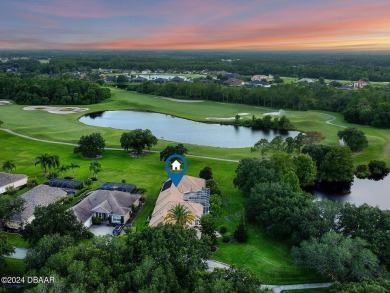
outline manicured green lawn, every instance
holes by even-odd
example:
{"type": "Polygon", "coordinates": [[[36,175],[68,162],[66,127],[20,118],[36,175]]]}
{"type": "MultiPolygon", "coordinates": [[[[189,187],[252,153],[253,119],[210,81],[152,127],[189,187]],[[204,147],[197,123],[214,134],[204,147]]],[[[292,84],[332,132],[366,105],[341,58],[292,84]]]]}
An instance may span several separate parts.
{"type": "Polygon", "coordinates": [[[6,271],[7,276],[17,276],[22,277],[25,272],[26,266],[23,260],[15,259],[6,257],[5,259],[6,271]]]}
{"type": "Polygon", "coordinates": [[[11,245],[21,247],[28,248],[30,247],[28,242],[23,239],[19,234],[13,233],[7,233],[6,231],[6,234],[8,241],[11,245]]]}
{"type": "Polygon", "coordinates": [[[224,243],[219,240],[219,248],[217,252],[213,254],[211,258],[220,261],[239,267],[245,267],[256,273],[262,280],[266,284],[290,284],[309,283],[325,281],[313,271],[289,264],[290,254],[290,249],[288,245],[269,238],[264,235],[261,230],[249,224],[249,238],[248,242],[244,244],[236,243],[224,243]]]}

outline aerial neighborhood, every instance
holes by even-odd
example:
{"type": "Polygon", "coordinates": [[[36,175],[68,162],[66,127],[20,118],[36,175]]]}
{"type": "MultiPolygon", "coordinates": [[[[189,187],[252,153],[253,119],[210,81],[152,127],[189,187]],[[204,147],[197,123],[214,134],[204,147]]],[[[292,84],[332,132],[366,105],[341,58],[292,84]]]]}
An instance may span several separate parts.
{"type": "Polygon", "coordinates": [[[387,55],[358,55],[336,67],[333,60],[344,60],[344,55],[336,52],[321,55],[304,53],[196,52],[95,52],[81,53],[49,51],[0,53],[0,241],[0,272],[7,282],[1,289],[31,292],[280,292],[284,291],[341,293],[389,292],[390,245],[389,154],[390,123],[389,66],[387,55]],[[36,283],[27,283],[34,276],[39,279],[36,283]]]}

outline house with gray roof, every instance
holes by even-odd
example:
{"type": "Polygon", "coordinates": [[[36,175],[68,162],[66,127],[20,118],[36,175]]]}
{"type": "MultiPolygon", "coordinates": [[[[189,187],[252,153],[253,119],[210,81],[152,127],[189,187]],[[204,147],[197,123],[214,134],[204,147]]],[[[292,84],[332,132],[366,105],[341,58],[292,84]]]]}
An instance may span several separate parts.
{"type": "Polygon", "coordinates": [[[127,222],[131,214],[131,207],[134,203],[138,207],[141,196],[137,194],[132,194],[125,192],[114,190],[95,190],[77,204],[71,208],[76,216],[79,222],[83,223],[85,227],[90,227],[92,224],[92,217],[98,217],[102,219],[102,221],[107,221],[112,224],[123,224],[127,222]]]}
{"type": "Polygon", "coordinates": [[[50,186],[41,184],[35,187],[20,196],[24,199],[24,203],[22,212],[13,216],[6,224],[9,228],[18,229],[22,227],[26,224],[31,222],[35,218],[34,213],[36,207],[40,206],[45,207],[50,204],[54,203],[61,198],[67,195],[65,191],[60,188],[50,186]]]}
{"type": "Polygon", "coordinates": [[[8,173],[0,172],[0,194],[2,194],[6,192],[7,187],[12,187],[16,188],[27,184],[28,176],[23,174],[12,174],[8,173]]]}

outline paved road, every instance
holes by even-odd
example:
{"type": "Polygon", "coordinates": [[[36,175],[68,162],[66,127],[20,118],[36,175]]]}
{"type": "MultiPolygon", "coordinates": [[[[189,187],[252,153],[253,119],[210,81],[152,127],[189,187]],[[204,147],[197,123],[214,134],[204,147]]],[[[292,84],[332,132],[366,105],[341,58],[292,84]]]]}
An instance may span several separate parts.
{"type": "MultiPolygon", "coordinates": [[[[13,135],[15,135],[23,138],[40,142],[56,144],[62,145],[77,146],[77,144],[70,143],[64,142],[54,141],[42,139],[40,139],[25,135],[15,132],[9,129],[0,128],[0,129],[13,135]]],[[[226,159],[213,157],[206,156],[196,155],[187,154],[186,156],[189,157],[200,158],[214,160],[239,163],[239,160],[226,159]]],[[[104,149],[108,150],[123,151],[123,149],[119,148],[113,148],[107,147],[104,149]]],[[[148,152],[157,153],[159,153],[159,151],[154,151],[148,150],[148,152]]]]}

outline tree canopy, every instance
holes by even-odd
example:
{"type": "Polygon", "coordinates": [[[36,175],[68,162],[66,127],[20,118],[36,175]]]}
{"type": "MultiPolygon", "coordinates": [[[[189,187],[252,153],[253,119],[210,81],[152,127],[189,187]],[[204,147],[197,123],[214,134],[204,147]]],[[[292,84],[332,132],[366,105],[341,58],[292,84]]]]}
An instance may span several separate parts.
{"type": "Polygon", "coordinates": [[[158,141],[157,139],[152,133],[149,129],[141,130],[143,129],[136,129],[130,132],[124,133],[123,133],[120,140],[121,146],[123,149],[127,150],[131,149],[135,151],[137,155],[143,154],[142,153],[142,151],[146,148],[150,149],[153,145],[156,145],[158,141]]]}
{"type": "Polygon", "coordinates": [[[168,158],[169,157],[174,154],[182,155],[183,156],[188,153],[188,150],[183,144],[179,143],[178,145],[174,146],[169,145],[160,152],[160,161],[166,161],[168,158]]]}
{"type": "Polygon", "coordinates": [[[72,210],[64,210],[63,207],[55,203],[54,203],[44,207],[39,206],[35,208],[33,221],[25,226],[23,232],[23,237],[27,239],[31,243],[35,244],[46,235],[58,234],[62,236],[68,235],[78,240],[91,237],[91,233],[82,223],[78,222],[72,210]]]}
{"type": "Polygon", "coordinates": [[[349,147],[354,152],[363,150],[364,149],[368,146],[368,142],[366,137],[363,131],[356,129],[358,128],[352,127],[350,127],[338,132],[338,135],[339,139],[343,139],[344,141],[349,147]]]}
{"type": "Polygon", "coordinates": [[[95,158],[101,155],[102,155],[103,151],[105,147],[105,141],[100,133],[93,133],[89,135],[81,136],[81,137],[78,143],[78,146],[74,148],[74,153],[81,153],[83,157],[88,158],[95,158]]]}
{"type": "Polygon", "coordinates": [[[365,278],[373,278],[381,275],[381,271],[377,257],[367,248],[367,243],[358,237],[353,239],[334,232],[328,232],[319,239],[313,238],[307,241],[303,241],[300,246],[292,248],[292,254],[295,265],[303,265],[314,269],[323,275],[329,277],[334,280],[344,281],[351,280],[361,280],[365,278]]]}

